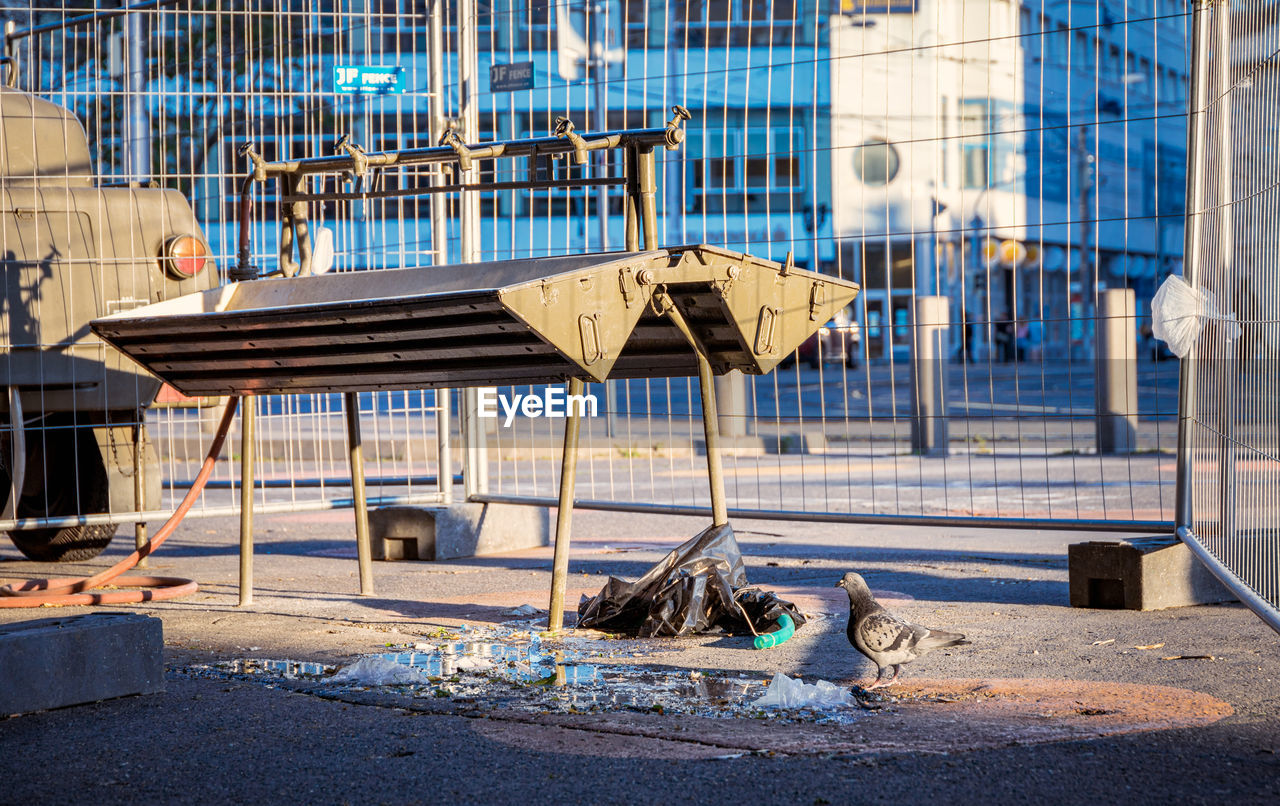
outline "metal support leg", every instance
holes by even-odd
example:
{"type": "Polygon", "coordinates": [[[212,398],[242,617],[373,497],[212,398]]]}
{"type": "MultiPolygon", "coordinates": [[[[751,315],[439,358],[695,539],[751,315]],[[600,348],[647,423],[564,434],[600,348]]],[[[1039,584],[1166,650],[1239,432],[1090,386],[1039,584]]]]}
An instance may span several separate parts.
{"type": "Polygon", "coordinates": [[[345,392],[345,411],[349,448],[349,466],[352,483],[353,505],[355,521],[360,591],[360,595],[373,595],[371,563],[371,551],[362,449],[362,442],[359,418],[358,392],[345,392]]]}
{"type": "MultiPolygon", "coordinates": [[[[145,470],[144,451],[144,425],[140,422],[134,425],[133,434],[133,452],[134,464],[133,468],[135,511],[140,512],[145,511],[145,491],[144,474],[145,470]]],[[[135,548],[139,550],[147,543],[147,527],[145,521],[137,521],[135,525],[135,548]]],[[[147,568],[149,564],[147,556],[143,555],[135,567],[142,568],[147,568]]]]}
{"type": "Polygon", "coordinates": [[[702,413],[707,456],[708,475],[714,527],[728,524],[727,506],[724,486],[720,444],[720,437],[715,387],[715,379],[703,345],[673,301],[668,297],[660,301],[665,313],[690,344],[698,359],[700,393],[702,398],[702,413]]]}
{"type": "Polygon", "coordinates": [[[656,182],[656,164],[653,147],[642,150],[637,149],[635,156],[636,179],[639,196],[639,221],[644,249],[657,249],[656,182]]]}
{"type": "Polygon", "coordinates": [[[629,146],[624,151],[624,169],[626,180],[625,227],[625,247],[627,251],[635,252],[640,250],[640,225],[641,203],[640,188],[637,173],[637,156],[635,148],[629,146]]]}
{"type": "Polygon", "coordinates": [[[241,410],[241,462],[240,481],[241,485],[240,518],[239,606],[247,606],[253,603],[254,584],[253,573],[253,498],[255,459],[256,402],[253,397],[245,395],[241,410]]]}
{"type": "MultiPolygon", "coordinates": [[[[556,527],[552,583],[549,607],[548,630],[554,633],[562,629],[565,594],[568,570],[571,525],[574,499],[580,420],[580,408],[569,404],[565,428],[556,527]]],[[[571,378],[568,383],[568,399],[583,395],[584,384],[580,379],[571,378]]]]}
{"type": "Polygon", "coordinates": [[[724,488],[723,473],[719,440],[719,430],[714,378],[709,361],[698,351],[698,361],[700,393],[702,397],[702,414],[707,455],[708,476],[712,508],[713,526],[721,526],[728,523],[727,506],[724,488]]]}

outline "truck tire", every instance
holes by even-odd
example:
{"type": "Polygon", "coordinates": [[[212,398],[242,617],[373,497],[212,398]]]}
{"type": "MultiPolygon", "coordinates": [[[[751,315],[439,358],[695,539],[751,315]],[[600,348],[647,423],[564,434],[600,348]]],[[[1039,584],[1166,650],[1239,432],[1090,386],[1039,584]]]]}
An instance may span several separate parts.
{"type": "MultiPolygon", "coordinates": [[[[91,429],[54,428],[28,435],[26,490],[18,502],[17,517],[37,517],[106,512],[109,506],[109,492],[107,474],[91,429]],[[55,467],[74,457],[75,477],[55,471],[45,474],[45,455],[58,458],[55,467]],[[48,489],[40,489],[39,481],[47,480],[48,489]]],[[[9,539],[27,559],[39,562],[79,562],[95,558],[109,545],[118,527],[113,524],[9,531],[9,539]]],[[[6,489],[9,484],[8,468],[0,470],[0,481],[6,489]]]]}

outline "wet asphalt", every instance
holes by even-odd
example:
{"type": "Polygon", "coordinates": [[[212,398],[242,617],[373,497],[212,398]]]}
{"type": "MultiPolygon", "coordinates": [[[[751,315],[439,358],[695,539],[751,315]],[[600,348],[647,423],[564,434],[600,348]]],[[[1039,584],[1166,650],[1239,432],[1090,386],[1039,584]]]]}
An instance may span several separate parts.
{"type": "MultiPolygon", "coordinates": [[[[152,562],[153,572],[191,575],[203,589],[188,599],[131,608],[165,620],[167,691],[0,720],[0,803],[283,800],[325,803],[497,802],[724,803],[991,802],[1280,803],[1280,639],[1239,604],[1206,605],[1148,613],[1068,609],[1066,545],[1098,535],[741,521],[735,524],[751,582],[771,588],[819,616],[781,648],[755,652],[743,638],[718,636],[631,643],[635,663],[660,669],[767,678],[777,671],[852,684],[874,672],[845,642],[842,596],[832,585],[845,570],[859,570],[892,609],[920,622],[967,633],[974,644],[952,654],[934,653],[904,671],[911,678],[934,680],[1000,678],[1109,682],[1178,688],[1209,695],[1230,705],[1231,715],[1207,725],[1042,743],[1012,737],[1007,744],[925,753],[910,743],[840,751],[834,738],[856,736],[857,723],[816,734],[811,746],[780,742],[786,727],[769,720],[704,720],[677,714],[530,715],[479,700],[423,699],[385,691],[300,693],[293,687],[201,672],[219,661],[251,657],[340,662],[448,629],[501,626],[517,604],[546,608],[550,549],[440,563],[378,563],[375,596],[358,597],[349,513],[259,517],[255,605],[236,608],[236,524],[229,520],[189,521],[152,562]]],[[[705,523],[692,518],[578,512],[569,599],[597,590],[609,574],[633,578],[705,523]]],[[[0,548],[0,577],[24,578],[49,572],[0,548]]],[[[127,533],[100,560],[57,572],[81,573],[126,553],[127,533]]],[[[5,622],[51,614],[0,612],[5,622]]]]}

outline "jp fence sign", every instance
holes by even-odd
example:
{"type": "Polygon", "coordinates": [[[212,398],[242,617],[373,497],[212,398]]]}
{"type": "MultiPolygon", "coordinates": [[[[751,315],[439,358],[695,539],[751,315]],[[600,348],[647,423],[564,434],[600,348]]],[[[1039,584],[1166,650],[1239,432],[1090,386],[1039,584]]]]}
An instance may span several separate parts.
{"type": "Polygon", "coordinates": [[[534,63],[531,61],[513,64],[495,64],[490,67],[490,92],[506,92],[533,89],[535,85],[534,80],[534,63]]]}
{"type": "Polygon", "coordinates": [[[403,67],[395,66],[365,66],[339,65],[334,67],[335,73],[335,90],[340,93],[399,94],[405,92],[405,80],[403,67]]]}

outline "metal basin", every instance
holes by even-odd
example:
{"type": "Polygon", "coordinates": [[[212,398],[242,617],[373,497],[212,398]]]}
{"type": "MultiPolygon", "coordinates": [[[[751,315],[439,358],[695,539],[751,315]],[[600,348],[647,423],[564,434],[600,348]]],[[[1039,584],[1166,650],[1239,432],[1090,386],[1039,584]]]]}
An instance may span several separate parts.
{"type": "Polygon", "coordinates": [[[94,332],[187,395],[325,392],[559,382],[574,377],[595,382],[614,377],[664,377],[696,374],[697,358],[685,337],[662,313],[666,305],[679,308],[718,374],[737,368],[752,374],[765,374],[857,294],[857,284],[701,244],[634,253],[620,252],[252,281],[228,286],[94,320],[94,332]]]}

